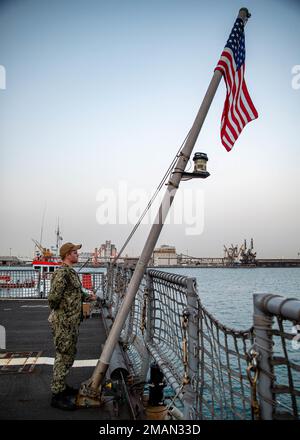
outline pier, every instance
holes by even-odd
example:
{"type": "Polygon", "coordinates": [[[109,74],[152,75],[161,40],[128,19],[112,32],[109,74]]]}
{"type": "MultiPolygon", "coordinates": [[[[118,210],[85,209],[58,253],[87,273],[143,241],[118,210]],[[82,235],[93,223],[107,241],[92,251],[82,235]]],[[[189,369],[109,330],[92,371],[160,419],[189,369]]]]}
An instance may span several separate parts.
{"type": "Polygon", "coordinates": [[[258,259],[256,265],[258,267],[300,267],[300,259],[258,259]]]}

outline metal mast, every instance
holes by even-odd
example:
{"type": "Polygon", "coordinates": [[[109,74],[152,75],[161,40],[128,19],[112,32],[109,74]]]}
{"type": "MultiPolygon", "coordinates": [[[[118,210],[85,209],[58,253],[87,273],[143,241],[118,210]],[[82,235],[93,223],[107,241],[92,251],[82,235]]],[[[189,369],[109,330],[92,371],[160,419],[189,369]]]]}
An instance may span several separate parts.
{"type": "Polygon", "coordinates": [[[56,254],[58,257],[59,253],[60,244],[63,239],[61,235],[60,236],[59,222],[59,218],[58,216],[58,220],[56,232],[56,254]]]}
{"type": "MultiPolygon", "coordinates": [[[[221,72],[215,71],[189,134],[185,143],[180,153],[167,187],[165,194],[143,249],[128,287],[124,300],[115,320],[105,344],[99,360],[91,377],[88,381],[82,383],[79,395],[88,394],[93,395],[104,381],[105,375],[115,348],[117,344],[123,327],[133,302],[158,239],[168,212],[173,202],[175,195],[180,183],[182,175],[185,169],[213,99],[222,77],[221,72]],[[87,392],[86,386],[91,393],[87,392]]],[[[245,24],[250,15],[246,8],[245,8],[241,8],[237,17],[242,18],[245,24]]]]}

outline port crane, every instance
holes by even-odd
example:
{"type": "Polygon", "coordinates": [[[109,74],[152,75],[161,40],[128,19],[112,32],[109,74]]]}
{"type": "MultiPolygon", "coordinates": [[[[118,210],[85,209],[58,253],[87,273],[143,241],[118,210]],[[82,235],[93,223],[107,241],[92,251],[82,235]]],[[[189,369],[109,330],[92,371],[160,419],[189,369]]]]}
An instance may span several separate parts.
{"type": "Polygon", "coordinates": [[[236,264],[247,265],[251,264],[251,265],[255,264],[256,258],[256,252],[253,252],[254,247],[253,244],[253,238],[251,238],[250,247],[248,250],[247,245],[246,238],[243,243],[238,249],[238,245],[234,246],[232,243],[230,248],[229,246],[228,249],[224,244],[224,251],[225,255],[224,257],[230,265],[236,264]]]}
{"type": "Polygon", "coordinates": [[[224,257],[229,263],[230,264],[234,264],[239,262],[239,255],[240,257],[242,250],[243,252],[243,244],[238,250],[238,245],[234,246],[232,243],[230,248],[229,246],[228,249],[224,244],[224,257]]]}
{"type": "Polygon", "coordinates": [[[51,258],[53,255],[53,253],[48,249],[42,246],[37,240],[33,239],[32,240],[35,244],[35,245],[39,250],[41,254],[42,257],[46,259],[51,258]]]}
{"type": "Polygon", "coordinates": [[[255,264],[256,260],[256,257],[257,253],[252,251],[254,247],[253,244],[253,238],[251,238],[250,247],[248,250],[247,247],[246,240],[244,240],[244,244],[243,249],[241,253],[241,260],[240,258],[241,264],[245,264],[247,265],[251,264],[251,265],[255,264]]]}

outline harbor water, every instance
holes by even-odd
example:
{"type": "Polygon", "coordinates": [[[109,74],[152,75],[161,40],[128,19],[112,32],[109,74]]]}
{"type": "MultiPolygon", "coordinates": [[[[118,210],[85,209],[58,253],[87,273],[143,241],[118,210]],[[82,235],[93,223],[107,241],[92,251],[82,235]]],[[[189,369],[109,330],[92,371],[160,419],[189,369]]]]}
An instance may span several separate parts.
{"type": "Polygon", "coordinates": [[[202,303],[208,311],[224,324],[231,327],[239,329],[244,329],[248,328],[252,325],[253,303],[253,293],[269,293],[300,299],[300,268],[225,268],[183,268],[168,268],[160,269],[165,271],[196,278],[198,292],[202,303]]]}
{"type": "MultiPolygon", "coordinates": [[[[196,278],[198,294],[203,305],[211,314],[223,324],[238,330],[249,329],[253,324],[253,294],[258,293],[283,295],[283,297],[300,299],[300,268],[229,268],[225,269],[211,268],[173,268],[164,270],[196,278]]],[[[290,386],[286,365],[279,365],[274,368],[276,383],[286,387],[290,386]]],[[[299,341],[295,346],[290,339],[286,347],[289,359],[295,365],[299,366],[300,348],[299,341]]],[[[280,394],[276,399],[279,411],[287,411],[292,414],[290,394],[280,394]]],[[[281,339],[276,336],[273,340],[273,354],[280,357],[285,357],[282,347],[281,339]]],[[[293,380],[295,389],[300,389],[300,375],[294,371],[293,380]]],[[[284,324],[286,330],[290,333],[296,333],[296,329],[291,321],[284,324]]],[[[300,403],[299,395],[296,399],[299,409],[300,403]]],[[[239,411],[242,408],[238,405],[239,411]]],[[[222,417],[219,413],[217,417],[222,417]]]]}

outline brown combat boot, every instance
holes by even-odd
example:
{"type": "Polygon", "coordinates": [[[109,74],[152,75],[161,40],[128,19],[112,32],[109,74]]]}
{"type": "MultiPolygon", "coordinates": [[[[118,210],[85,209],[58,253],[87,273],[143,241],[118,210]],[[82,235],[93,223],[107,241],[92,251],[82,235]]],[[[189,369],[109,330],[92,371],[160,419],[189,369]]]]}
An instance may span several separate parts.
{"type": "Polygon", "coordinates": [[[78,394],[79,390],[78,388],[74,388],[68,385],[66,385],[66,389],[64,391],[65,394],[69,396],[76,396],[78,394]]]}
{"type": "Polygon", "coordinates": [[[68,410],[71,411],[76,409],[76,405],[72,396],[66,394],[66,390],[63,390],[65,391],[56,394],[52,394],[51,405],[52,407],[64,410],[68,410]]]}

